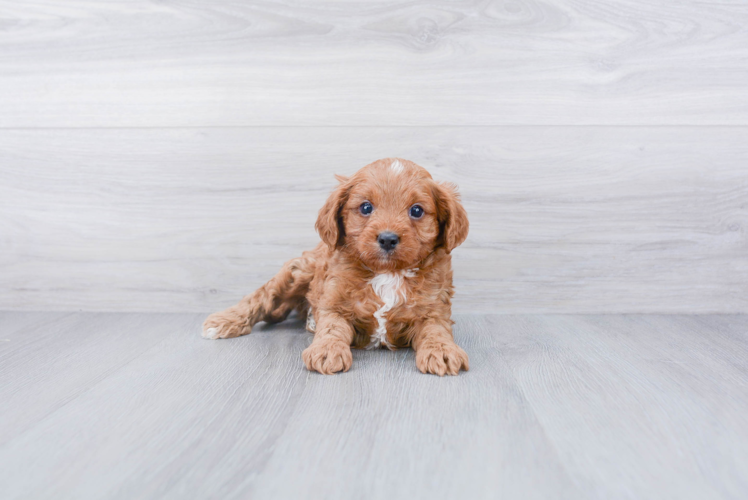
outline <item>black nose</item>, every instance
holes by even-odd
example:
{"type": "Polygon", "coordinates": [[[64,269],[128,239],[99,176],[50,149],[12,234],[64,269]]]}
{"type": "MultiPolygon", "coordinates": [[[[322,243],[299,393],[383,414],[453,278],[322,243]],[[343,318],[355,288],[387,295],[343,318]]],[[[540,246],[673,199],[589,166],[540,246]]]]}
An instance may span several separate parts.
{"type": "Polygon", "coordinates": [[[386,251],[390,251],[394,249],[399,242],[399,237],[395,234],[391,232],[387,231],[388,232],[383,232],[378,235],[378,242],[381,248],[386,251]]]}

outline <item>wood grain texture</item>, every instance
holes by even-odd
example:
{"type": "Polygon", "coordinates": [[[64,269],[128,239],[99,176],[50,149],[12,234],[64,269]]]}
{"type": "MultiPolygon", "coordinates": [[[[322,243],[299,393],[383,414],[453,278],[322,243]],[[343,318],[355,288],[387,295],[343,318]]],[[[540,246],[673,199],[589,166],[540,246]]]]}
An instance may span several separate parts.
{"type": "Polygon", "coordinates": [[[654,2],[645,0],[591,2],[576,0],[447,1],[307,2],[290,1],[130,2],[49,1],[21,2],[5,0],[0,3],[0,127],[328,126],[575,124],[652,125],[748,125],[748,8],[743,1],[654,2]]]}
{"type": "Polygon", "coordinates": [[[428,167],[437,179],[457,182],[472,222],[468,241],[454,252],[458,312],[748,312],[748,128],[644,127],[285,128],[26,130],[0,130],[0,306],[6,309],[124,311],[213,311],[228,306],[272,277],[283,263],[319,241],[313,227],[317,211],[334,185],[333,173],[349,174],[376,158],[401,155],[428,167]]]}
{"type": "MultiPolygon", "coordinates": [[[[6,344],[0,346],[0,391],[5,408],[23,408],[23,412],[0,411],[0,446],[77,397],[162,340],[158,332],[172,328],[186,329],[184,317],[161,315],[156,318],[105,314],[87,316],[83,322],[80,316],[55,313],[7,313],[0,313],[1,336],[6,344]],[[22,326],[13,324],[19,318],[34,318],[36,322],[22,326]]],[[[194,318],[189,318],[189,326],[194,325],[194,318]]]]}
{"type": "Polygon", "coordinates": [[[5,422],[26,422],[5,431],[0,447],[0,498],[107,498],[357,498],[370,499],[433,498],[644,498],[743,499],[748,493],[748,315],[703,316],[631,315],[469,315],[457,317],[455,337],[471,356],[471,371],[456,377],[439,378],[418,373],[412,351],[356,351],[351,372],[327,377],[305,371],[299,355],[311,339],[299,321],[260,327],[248,337],[223,341],[206,341],[199,337],[201,316],[193,314],[0,313],[0,359],[0,412],[5,422]],[[43,409],[40,401],[64,385],[68,395],[43,409]],[[46,365],[53,377],[39,372],[46,365]]]}

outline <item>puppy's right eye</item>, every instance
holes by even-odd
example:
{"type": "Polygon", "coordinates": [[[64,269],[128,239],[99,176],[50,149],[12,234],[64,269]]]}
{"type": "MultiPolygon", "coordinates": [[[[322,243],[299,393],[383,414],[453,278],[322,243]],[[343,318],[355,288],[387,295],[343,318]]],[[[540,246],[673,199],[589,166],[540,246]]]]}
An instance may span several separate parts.
{"type": "Polygon", "coordinates": [[[361,214],[365,216],[367,216],[372,213],[373,209],[373,207],[371,203],[367,201],[365,201],[360,205],[359,209],[361,214]]]}

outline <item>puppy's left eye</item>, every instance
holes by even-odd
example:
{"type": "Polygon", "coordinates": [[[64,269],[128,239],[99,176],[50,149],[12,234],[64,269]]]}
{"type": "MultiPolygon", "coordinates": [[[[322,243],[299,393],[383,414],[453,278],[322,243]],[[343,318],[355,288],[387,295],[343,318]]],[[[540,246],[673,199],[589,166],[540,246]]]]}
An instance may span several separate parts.
{"type": "Polygon", "coordinates": [[[421,206],[416,204],[411,207],[409,213],[410,217],[415,219],[419,219],[423,216],[424,212],[424,210],[421,206]]]}
{"type": "Polygon", "coordinates": [[[367,201],[365,201],[359,206],[359,210],[362,215],[367,216],[371,214],[373,210],[373,207],[371,203],[367,201]]]}

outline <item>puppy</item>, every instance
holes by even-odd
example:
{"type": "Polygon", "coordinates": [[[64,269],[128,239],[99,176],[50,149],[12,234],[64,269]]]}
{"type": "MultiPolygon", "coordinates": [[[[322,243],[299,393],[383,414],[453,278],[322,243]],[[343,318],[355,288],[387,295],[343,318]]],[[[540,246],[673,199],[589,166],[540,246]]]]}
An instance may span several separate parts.
{"type": "Polygon", "coordinates": [[[322,241],[317,247],[286,263],[276,276],[236,305],[208,317],[203,326],[203,337],[210,339],[230,338],[248,334],[257,322],[282,322],[294,308],[307,318],[307,329],[314,334],[313,343],[301,354],[307,369],[326,374],[349,370],[352,364],[351,347],[370,349],[384,347],[391,349],[410,346],[416,350],[416,367],[424,373],[457,375],[461,369],[468,370],[468,355],[453,341],[451,313],[453,290],[450,252],[467,238],[469,224],[466,212],[453,185],[435,182],[425,169],[408,160],[388,158],[377,161],[363,168],[349,178],[338,176],[339,184],[319,212],[316,227],[322,241]]]}

